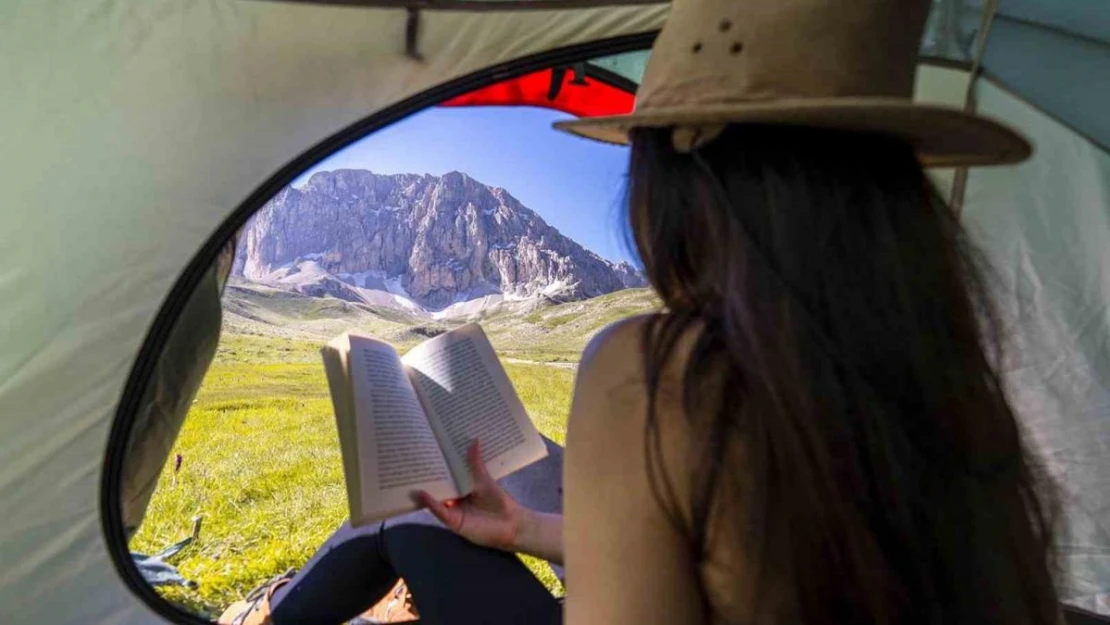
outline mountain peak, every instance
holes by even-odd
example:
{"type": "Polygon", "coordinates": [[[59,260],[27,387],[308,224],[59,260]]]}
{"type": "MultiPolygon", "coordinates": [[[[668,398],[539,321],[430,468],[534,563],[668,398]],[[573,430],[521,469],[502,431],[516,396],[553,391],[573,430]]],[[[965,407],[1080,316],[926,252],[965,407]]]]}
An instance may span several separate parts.
{"type": "Polygon", "coordinates": [[[308,180],[306,186],[311,186],[332,184],[341,181],[351,182],[352,181],[368,181],[373,179],[377,175],[368,170],[352,169],[337,169],[328,171],[319,171],[313,174],[308,180]]]}
{"type": "Polygon", "coordinates": [[[644,283],[636,270],[603,259],[552,228],[502,188],[491,188],[463,172],[453,171],[440,176],[409,174],[382,175],[363,170],[343,169],[313,174],[298,193],[279,193],[248,222],[235,271],[245,278],[312,294],[321,292],[345,299],[394,298],[399,306],[412,305],[432,310],[480,297],[518,298],[557,292],[562,299],[581,299],[644,283]]]}

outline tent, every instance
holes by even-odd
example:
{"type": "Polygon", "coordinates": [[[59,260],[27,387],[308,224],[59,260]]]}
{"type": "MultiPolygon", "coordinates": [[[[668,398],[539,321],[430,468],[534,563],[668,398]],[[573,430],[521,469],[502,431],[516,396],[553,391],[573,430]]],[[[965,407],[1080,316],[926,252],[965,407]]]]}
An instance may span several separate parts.
{"type": "MultiPolygon", "coordinates": [[[[429,105],[521,102],[541,105],[548,92],[525,79],[510,89],[493,85],[548,70],[547,85],[596,80],[627,94],[640,78],[649,46],[669,7],[659,0],[51,0],[0,2],[0,142],[5,150],[0,185],[9,198],[0,209],[0,620],[6,623],[131,624],[197,621],[163,602],[139,580],[126,552],[115,493],[128,426],[170,329],[208,266],[233,232],[276,191],[333,151],[429,105]]],[[[1096,0],[937,0],[920,56],[919,98],[975,107],[1021,128],[1035,141],[1036,156],[1022,166],[936,173],[993,259],[1015,342],[1006,373],[1022,418],[1059,478],[1067,499],[1062,598],[1082,610],[1110,615],[1110,114],[1110,4],[1096,0]]],[[[621,98],[600,94],[600,104],[565,103],[566,111],[601,114],[621,98]]],[[[1069,612],[1077,623],[1088,612],[1069,612]]]]}

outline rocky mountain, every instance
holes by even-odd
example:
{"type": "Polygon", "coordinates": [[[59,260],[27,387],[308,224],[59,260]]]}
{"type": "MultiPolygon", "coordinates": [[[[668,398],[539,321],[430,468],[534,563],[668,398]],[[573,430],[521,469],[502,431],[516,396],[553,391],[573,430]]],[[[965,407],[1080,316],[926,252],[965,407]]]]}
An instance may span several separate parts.
{"type": "Polygon", "coordinates": [[[419,311],[443,311],[447,308],[540,296],[565,301],[588,298],[625,288],[646,285],[642,275],[628,263],[613,263],[589,251],[555,229],[501,188],[489,187],[458,171],[439,176],[407,174],[381,175],[359,169],[315,173],[302,188],[284,188],[250,220],[241,239],[234,273],[249,280],[315,296],[330,295],[341,299],[419,311]]]}

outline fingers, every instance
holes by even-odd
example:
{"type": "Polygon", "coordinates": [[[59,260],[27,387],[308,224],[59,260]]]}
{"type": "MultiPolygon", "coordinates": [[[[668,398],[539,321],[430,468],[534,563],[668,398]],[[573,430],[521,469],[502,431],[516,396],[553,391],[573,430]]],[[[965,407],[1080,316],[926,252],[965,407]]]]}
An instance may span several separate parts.
{"type": "Polygon", "coordinates": [[[424,491],[418,491],[413,495],[418,504],[426,508],[441,522],[449,529],[456,532],[461,524],[461,516],[458,510],[449,505],[451,502],[441,502],[437,500],[428,493],[424,491]]]}
{"type": "Polygon", "coordinates": [[[469,466],[475,483],[491,482],[493,481],[482,459],[480,445],[479,441],[476,439],[471,445],[467,452],[469,466]]]}

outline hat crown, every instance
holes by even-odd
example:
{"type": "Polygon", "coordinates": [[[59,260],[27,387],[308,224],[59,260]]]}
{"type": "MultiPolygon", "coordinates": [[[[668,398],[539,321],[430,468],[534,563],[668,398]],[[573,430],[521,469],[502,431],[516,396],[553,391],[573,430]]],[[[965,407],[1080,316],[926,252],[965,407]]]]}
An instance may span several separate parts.
{"type": "Polygon", "coordinates": [[[642,112],[667,107],[790,99],[883,97],[912,98],[917,54],[929,7],[929,0],[673,0],[670,16],[656,42],[638,93],[636,110],[642,112]]]}
{"type": "Polygon", "coordinates": [[[672,0],[671,14],[656,41],[637,95],[636,110],[631,114],[557,122],[555,127],[610,143],[629,143],[636,128],[670,129],[673,149],[686,153],[714,140],[730,124],[777,124],[893,136],[910,144],[922,165],[949,167],[1022,162],[1032,152],[1028,140],[1004,125],[966,109],[913,101],[918,50],[932,0],[672,0]]]}

